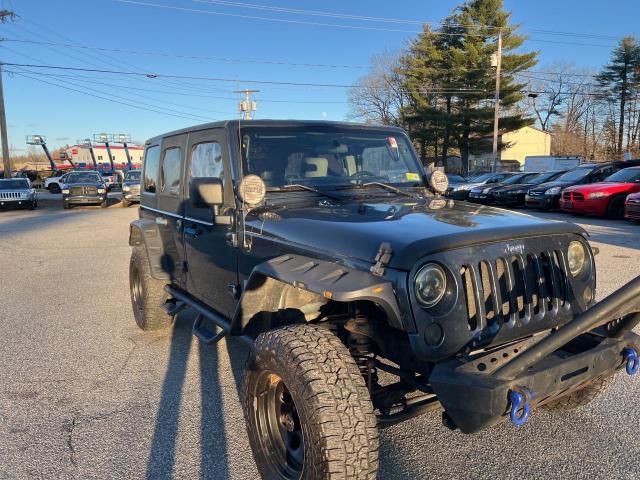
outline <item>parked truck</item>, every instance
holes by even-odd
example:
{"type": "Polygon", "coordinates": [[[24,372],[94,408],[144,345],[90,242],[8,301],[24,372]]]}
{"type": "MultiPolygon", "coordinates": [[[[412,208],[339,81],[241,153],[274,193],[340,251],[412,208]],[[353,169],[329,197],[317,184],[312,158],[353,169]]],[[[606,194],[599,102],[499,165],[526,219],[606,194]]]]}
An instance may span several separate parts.
{"type": "Polygon", "coordinates": [[[573,156],[527,156],[525,158],[524,171],[531,172],[564,171],[572,169],[579,166],[581,163],[581,157],[573,156]]]}

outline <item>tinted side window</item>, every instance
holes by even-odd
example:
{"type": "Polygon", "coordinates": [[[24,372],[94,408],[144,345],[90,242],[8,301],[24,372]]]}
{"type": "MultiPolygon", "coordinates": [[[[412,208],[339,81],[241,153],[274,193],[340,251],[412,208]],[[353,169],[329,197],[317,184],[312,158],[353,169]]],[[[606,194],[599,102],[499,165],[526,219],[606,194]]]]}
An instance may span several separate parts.
{"type": "Polygon", "coordinates": [[[179,194],[180,180],[180,169],[181,149],[178,147],[171,147],[165,150],[161,171],[161,188],[163,193],[176,196],[179,194]]]}
{"type": "Polygon", "coordinates": [[[190,178],[214,177],[222,178],[224,174],[222,156],[222,150],[220,144],[216,142],[206,142],[195,145],[192,149],[190,167],[190,178]]]}
{"type": "Polygon", "coordinates": [[[153,146],[148,148],[145,153],[144,166],[144,180],[143,182],[145,191],[151,193],[155,193],[158,175],[160,146],[153,146]]]}

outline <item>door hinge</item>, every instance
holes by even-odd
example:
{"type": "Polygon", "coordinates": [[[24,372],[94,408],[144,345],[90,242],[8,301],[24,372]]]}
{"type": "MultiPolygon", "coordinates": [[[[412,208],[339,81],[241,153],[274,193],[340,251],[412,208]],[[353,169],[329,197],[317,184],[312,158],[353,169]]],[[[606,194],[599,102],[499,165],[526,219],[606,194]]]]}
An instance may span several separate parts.
{"type": "Polygon", "coordinates": [[[226,234],[226,241],[229,246],[236,247],[238,246],[238,238],[236,233],[232,232],[226,234]]]}
{"type": "Polygon", "coordinates": [[[234,284],[228,284],[227,288],[230,295],[231,294],[232,295],[234,299],[238,299],[240,295],[240,285],[234,284]]]}

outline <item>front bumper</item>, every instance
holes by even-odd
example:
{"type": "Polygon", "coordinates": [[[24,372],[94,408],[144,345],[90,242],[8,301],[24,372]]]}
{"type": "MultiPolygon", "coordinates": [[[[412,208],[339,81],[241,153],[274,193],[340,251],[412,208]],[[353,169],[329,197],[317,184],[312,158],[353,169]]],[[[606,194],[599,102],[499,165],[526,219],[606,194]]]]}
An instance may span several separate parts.
{"type": "Polygon", "coordinates": [[[625,208],[625,217],[632,220],[636,220],[640,221],[640,202],[633,202],[627,201],[625,208]]]}
{"type": "Polygon", "coordinates": [[[562,198],[559,201],[560,209],[565,212],[581,213],[588,214],[605,215],[609,199],[605,197],[603,198],[578,200],[572,199],[571,200],[562,198]]]}
{"type": "Polygon", "coordinates": [[[475,203],[488,204],[493,203],[493,196],[489,194],[480,193],[474,192],[470,192],[469,195],[469,201],[475,203]]]}
{"type": "Polygon", "coordinates": [[[95,195],[63,195],[63,202],[70,204],[99,204],[103,202],[107,197],[106,192],[105,194],[95,195]]]}
{"type": "Polygon", "coordinates": [[[560,196],[560,195],[549,196],[544,194],[540,195],[534,195],[526,194],[525,197],[525,204],[527,207],[547,209],[557,208],[560,196]]]}
{"type": "Polygon", "coordinates": [[[586,386],[597,378],[609,376],[625,364],[625,352],[631,349],[640,354],[640,337],[631,331],[640,321],[640,276],[634,280],[554,332],[536,336],[498,348],[469,355],[465,358],[457,358],[438,364],[429,377],[429,381],[446,413],[456,426],[464,433],[472,433],[507,419],[513,406],[510,401],[510,393],[515,392],[521,394],[531,409],[586,386]]]}
{"type": "Polygon", "coordinates": [[[122,195],[124,199],[130,202],[139,202],[140,200],[140,192],[123,192],[123,195],[122,195]]]}
{"type": "Polygon", "coordinates": [[[0,207],[14,207],[27,206],[32,204],[36,200],[32,197],[28,198],[14,198],[0,199],[0,207]]]}

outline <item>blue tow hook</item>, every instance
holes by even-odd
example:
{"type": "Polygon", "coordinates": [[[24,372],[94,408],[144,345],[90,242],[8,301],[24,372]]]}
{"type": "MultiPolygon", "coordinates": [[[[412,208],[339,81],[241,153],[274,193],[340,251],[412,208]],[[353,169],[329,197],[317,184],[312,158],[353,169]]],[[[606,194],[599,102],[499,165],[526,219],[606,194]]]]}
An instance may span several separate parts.
{"type": "Polygon", "coordinates": [[[510,417],[512,423],[517,426],[522,426],[528,421],[530,414],[531,408],[524,394],[514,390],[510,390],[508,397],[511,404],[510,417]]]}
{"type": "Polygon", "coordinates": [[[626,371],[628,375],[635,375],[640,368],[640,360],[638,354],[636,350],[632,348],[625,348],[622,353],[626,361],[626,371]]]}

